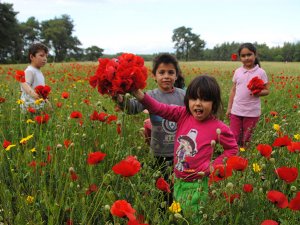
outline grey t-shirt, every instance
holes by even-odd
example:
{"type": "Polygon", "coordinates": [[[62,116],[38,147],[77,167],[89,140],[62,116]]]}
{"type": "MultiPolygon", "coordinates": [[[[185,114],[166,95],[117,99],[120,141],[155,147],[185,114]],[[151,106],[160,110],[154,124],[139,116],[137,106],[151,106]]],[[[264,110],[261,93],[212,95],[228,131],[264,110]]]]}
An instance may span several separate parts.
{"type": "MultiPolygon", "coordinates": [[[[169,157],[173,157],[174,145],[175,134],[177,129],[177,124],[174,122],[166,120],[159,116],[150,113],[150,118],[152,125],[151,137],[151,141],[150,146],[155,156],[169,157]]],[[[174,88],[174,91],[169,93],[164,93],[157,88],[153,90],[147,91],[148,96],[149,95],[158,101],[164,103],[171,105],[178,105],[183,106],[184,102],[185,90],[177,88],[174,88]]],[[[135,99],[130,99],[129,103],[129,107],[128,114],[136,114],[143,111],[145,109],[144,106],[135,99]]]]}

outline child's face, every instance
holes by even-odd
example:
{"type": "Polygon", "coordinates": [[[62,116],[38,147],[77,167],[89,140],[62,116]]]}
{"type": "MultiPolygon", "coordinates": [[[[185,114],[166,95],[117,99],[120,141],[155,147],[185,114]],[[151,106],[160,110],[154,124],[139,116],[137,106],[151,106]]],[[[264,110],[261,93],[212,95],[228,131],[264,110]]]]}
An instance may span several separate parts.
{"type": "Polygon", "coordinates": [[[203,121],[207,119],[211,114],[212,110],[213,102],[211,101],[202,100],[198,98],[199,99],[189,99],[189,108],[192,115],[195,119],[199,121],[203,121]]]}
{"type": "Polygon", "coordinates": [[[170,64],[161,63],[158,67],[156,71],[156,74],[154,74],[154,78],[156,81],[159,89],[165,92],[168,92],[172,90],[175,82],[177,78],[176,71],[176,70],[173,64],[169,63],[170,64]]]}
{"type": "Polygon", "coordinates": [[[247,48],[243,48],[240,53],[240,57],[241,61],[246,69],[250,69],[254,67],[254,64],[256,56],[254,52],[251,51],[247,48]]]}
{"type": "Polygon", "coordinates": [[[41,68],[43,66],[47,63],[47,52],[46,54],[44,50],[43,50],[38,51],[35,55],[30,55],[31,63],[31,65],[37,68],[41,68]]]}

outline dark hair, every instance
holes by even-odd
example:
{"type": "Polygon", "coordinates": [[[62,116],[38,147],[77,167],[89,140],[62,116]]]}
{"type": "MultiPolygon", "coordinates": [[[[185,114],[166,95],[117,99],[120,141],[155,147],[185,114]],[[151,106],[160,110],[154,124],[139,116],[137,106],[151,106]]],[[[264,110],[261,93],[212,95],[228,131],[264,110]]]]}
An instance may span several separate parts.
{"type": "Polygon", "coordinates": [[[260,64],[257,54],[257,50],[255,46],[251,43],[245,43],[241,44],[238,50],[238,54],[240,57],[240,54],[242,50],[242,49],[246,48],[248,49],[255,54],[256,57],[255,58],[254,64],[259,66],[260,67],[261,67],[260,64]]]}
{"type": "Polygon", "coordinates": [[[158,68],[161,63],[168,64],[173,64],[175,68],[177,78],[174,84],[175,87],[183,89],[185,87],[185,83],[184,78],[183,76],[177,60],[174,56],[168,53],[162,53],[155,57],[153,61],[153,67],[152,71],[153,75],[155,75],[158,68]]]}
{"type": "Polygon", "coordinates": [[[29,49],[28,52],[28,57],[29,63],[31,62],[30,55],[31,55],[35,56],[38,52],[42,50],[47,54],[48,52],[48,47],[45,45],[41,43],[34,43],[36,44],[32,44],[29,49]]]}
{"type": "Polygon", "coordinates": [[[191,115],[191,112],[189,108],[189,100],[192,99],[202,99],[207,101],[211,101],[213,102],[212,109],[212,114],[216,116],[218,116],[221,112],[223,108],[223,106],[221,98],[221,90],[219,85],[215,78],[211,76],[207,75],[200,75],[198,76],[192,80],[187,89],[186,94],[184,99],[184,103],[186,107],[186,109],[191,115]]]}

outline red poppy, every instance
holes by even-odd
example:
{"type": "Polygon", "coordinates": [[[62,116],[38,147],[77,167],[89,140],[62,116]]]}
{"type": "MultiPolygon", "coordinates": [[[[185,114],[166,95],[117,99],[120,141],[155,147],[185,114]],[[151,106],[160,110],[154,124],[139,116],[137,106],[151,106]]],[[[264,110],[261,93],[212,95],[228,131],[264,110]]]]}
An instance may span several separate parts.
{"type": "Polygon", "coordinates": [[[223,180],[228,177],[232,176],[232,168],[228,166],[225,167],[223,164],[220,164],[215,166],[213,171],[209,176],[209,184],[223,180]]]}
{"type": "Polygon", "coordinates": [[[232,203],[233,203],[235,199],[240,199],[240,195],[236,193],[234,194],[229,194],[229,195],[225,192],[223,192],[223,196],[225,197],[227,202],[232,203]]]}
{"type": "Polygon", "coordinates": [[[72,142],[71,141],[71,140],[66,139],[65,138],[64,143],[65,148],[68,148],[72,142]]]}
{"type": "Polygon", "coordinates": [[[231,56],[231,60],[233,61],[237,61],[238,55],[236,53],[232,53],[231,56]]]}
{"type": "Polygon", "coordinates": [[[74,111],[70,114],[70,118],[78,119],[76,118],[82,118],[82,114],[78,111],[74,111]]]}
{"type": "Polygon", "coordinates": [[[72,181],[77,181],[78,180],[78,176],[74,170],[75,169],[71,169],[69,170],[70,174],[70,177],[72,181]]]}
{"type": "Polygon", "coordinates": [[[291,200],[288,207],[292,210],[296,210],[299,211],[300,209],[300,192],[297,192],[296,197],[292,199],[291,200]]]}
{"type": "Polygon", "coordinates": [[[243,189],[243,191],[247,193],[251,193],[253,190],[253,185],[249,184],[244,184],[243,189]]]}
{"type": "Polygon", "coordinates": [[[56,105],[58,108],[61,108],[63,104],[62,102],[57,102],[56,105]]]}
{"type": "Polygon", "coordinates": [[[5,98],[1,97],[0,98],[0,103],[3,103],[7,100],[5,98]]]}
{"type": "Polygon", "coordinates": [[[128,220],[128,221],[127,225],[147,225],[149,224],[140,223],[140,221],[135,219],[136,220],[128,220]]]}
{"type": "Polygon", "coordinates": [[[264,81],[257,76],[255,77],[253,77],[248,84],[247,87],[251,92],[251,93],[255,95],[255,94],[259,93],[265,88],[264,81]]]}
{"type": "Polygon", "coordinates": [[[35,114],[36,113],[36,109],[31,107],[29,107],[28,106],[27,111],[33,114],[35,114]]]}
{"type": "Polygon", "coordinates": [[[91,184],[86,192],[86,195],[89,195],[94,192],[97,192],[98,188],[96,184],[91,184]]]}
{"type": "Polygon", "coordinates": [[[269,200],[277,206],[277,207],[282,208],[286,208],[288,205],[288,200],[286,196],[281,192],[273,190],[269,191],[268,190],[267,196],[268,200],[269,200]]]}
{"type": "Polygon", "coordinates": [[[287,146],[288,151],[293,152],[300,152],[300,142],[291,142],[290,145],[287,146]]]}
{"type": "Polygon", "coordinates": [[[102,122],[105,122],[108,116],[108,114],[103,112],[102,112],[98,114],[98,120],[102,122]]]}
{"type": "Polygon", "coordinates": [[[24,83],[25,81],[25,72],[21,70],[16,70],[15,77],[15,79],[19,82],[24,83]]]}
{"type": "Polygon", "coordinates": [[[66,225],[73,225],[73,221],[70,219],[69,218],[66,222],[66,225]]]}
{"type": "Polygon", "coordinates": [[[99,119],[99,118],[98,114],[96,110],[95,109],[91,115],[90,114],[90,119],[94,121],[99,119]]]}
{"type": "Polygon", "coordinates": [[[141,165],[139,161],[133,156],[128,156],[126,159],[122,160],[118,163],[112,167],[112,171],[113,169],[114,173],[119,174],[125,177],[129,177],[134,175],[140,171],[141,165]]]}
{"type": "Polygon", "coordinates": [[[2,145],[4,149],[8,147],[10,144],[11,146],[11,142],[7,140],[4,140],[2,145]]]}
{"type": "Polygon", "coordinates": [[[122,129],[121,128],[121,124],[117,124],[117,128],[116,129],[118,134],[121,134],[122,129]]]}
{"type": "Polygon", "coordinates": [[[160,190],[166,192],[171,193],[169,185],[162,177],[161,177],[157,179],[156,183],[156,187],[160,190]]]}
{"type": "Polygon", "coordinates": [[[39,124],[43,124],[48,122],[50,117],[48,114],[43,114],[45,115],[37,116],[33,119],[39,124]]]}
{"type": "Polygon", "coordinates": [[[106,118],[106,123],[109,124],[113,121],[115,121],[119,118],[118,117],[114,115],[111,115],[106,118]]]}
{"type": "Polygon", "coordinates": [[[274,117],[278,115],[278,112],[274,111],[270,111],[270,115],[274,117]]]}
{"type": "Polygon", "coordinates": [[[279,177],[287,183],[291,183],[295,181],[297,179],[298,175],[298,169],[295,167],[290,167],[292,168],[286,167],[279,167],[281,168],[277,168],[275,171],[279,177]]]}
{"type": "Polygon", "coordinates": [[[93,152],[88,154],[87,164],[88,163],[90,165],[94,165],[100,163],[105,158],[106,154],[99,151],[97,152],[93,152]]]}
{"type": "Polygon", "coordinates": [[[272,145],[274,147],[281,147],[291,145],[291,140],[286,134],[284,137],[280,137],[276,138],[272,145]]]}
{"type": "Polygon", "coordinates": [[[266,144],[259,144],[258,146],[257,144],[257,148],[256,146],[257,150],[261,153],[260,154],[268,159],[270,158],[272,151],[272,147],[270,145],[266,144]]]}
{"type": "Polygon", "coordinates": [[[43,99],[47,99],[48,96],[51,91],[51,89],[48,85],[42,86],[44,85],[39,85],[35,87],[35,92],[40,95],[43,99]]]}
{"type": "Polygon", "coordinates": [[[62,92],[61,97],[65,99],[69,98],[69,93],[67,92],[62,92]]]}
{"type": "Polygon", "coordinates": [[[116,216],[121,218],[126,217],[130,220],[134,220],[136,219],[134,215],[134,214],[136,211],[136,210],[132,208],[130,203],[129,203],[125,200],[116,200],[111,207],[110,211],[112,215],[116,216]]]}
{"type": "Polygon", "coordinates": [[[30,167],[35,168],[36,166],[36,161],[32,160],[34,161],[32,161],[27,165],[30,167]]]}
{"type": "Polygon", "coordinates": [[[273,220],[265,220],[260,224],[263,225],[278,225],[278,222],[277,222],[273,220]]]}
{"type": "Polygon", "coordinates": [[[247,168],[248,164],[248,160],[242,157],[238,156],[230,156],[226,162],[227,166],[233,169],[234,170],[240,171],[244,171],[247,168]]]}

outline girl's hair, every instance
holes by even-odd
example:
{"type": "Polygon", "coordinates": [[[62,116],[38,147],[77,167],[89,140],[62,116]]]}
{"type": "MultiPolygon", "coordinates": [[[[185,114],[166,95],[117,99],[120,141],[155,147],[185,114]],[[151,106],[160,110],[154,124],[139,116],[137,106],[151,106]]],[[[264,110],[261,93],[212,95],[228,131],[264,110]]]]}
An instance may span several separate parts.
{"type": "Polygon", "coordinates": [[[248,49],[255,54],[255,59],[254,64],[259,66],[260,67],[261,67],[260,64],[257,54],[257,50],[255,46],[251,43],[244,43],[242,44],[241,44],[238,50],[238,54],[240,57],[240,54],[242,50],[242,49],[246,48],[248,49]]]}
{"type": "Polygon", "coordinates": [[[161,63],[168,64],[173,64],[175,68],[177,78],[174,84],[175,87],[183,89],[185,87],[185,83],[184,78],[183,76],[177,60],[174,56],[168,53],[162,53],[155,57],[153,61],[153,67],[152,71],[153,75],[155,75],[158,68],[161,63]]]}
{"type": "Polygon", "coordinates": [[[200,75],[193,79],[189,85],[187,89],[186,94],[184,99],[184,103],[186,107],[186,109],[191,115],[191,112],[189,108],[189,100],[192,99],[199,99],[207,101],[211,101],[213,102],[212,107],[212,114],[216,116],[218,116],[221,112],[223,108],[223,106],[221,98],[221,90],[219,85],[215,78],[211,76],[207,75],[200,75]]]}
{"type": "Polygon", "coordinates": [[[45,45],[41,43],[34,43],[36,44],[32,44],[29,49],[28,52],[28,59],[30,64],[31,62],[30,55],[31,55],[35,56],[38,52],[42,50],[47,54],[48,54],[48,47],[45,45]]]}

